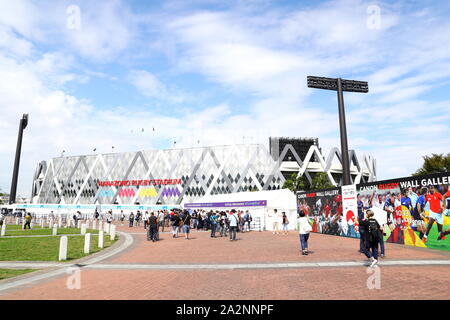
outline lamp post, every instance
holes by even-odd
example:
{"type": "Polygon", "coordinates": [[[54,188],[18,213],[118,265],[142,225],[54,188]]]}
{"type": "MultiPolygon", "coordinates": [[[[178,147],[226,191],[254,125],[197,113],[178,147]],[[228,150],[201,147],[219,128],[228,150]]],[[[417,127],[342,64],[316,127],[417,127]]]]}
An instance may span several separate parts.
{"type": "Polygon", "coordinates": [[[341,151],[343,171],[343,185],[347,185],[351,184],[350,167],[349,155],[347,137],[343,92],[346,91],[351,92],[368,93],[368,83],[363,81],[347,80],[339,78],[328,78],[312,76],[307,76],[307,83],[308,87],[329,90],[337,91],[340,131],[341,147],[341,151]]]}
{"type": "Polygon", "coordinates": [[[27,126],[28,122],[28,114],[23,114],[23,116],[20,122],[16,150],[14,166],[11,186],[9,204],[13,204],[16,200],[17,184],[19,169],[20,160],[22,143],[23,131],[27,126]]]}

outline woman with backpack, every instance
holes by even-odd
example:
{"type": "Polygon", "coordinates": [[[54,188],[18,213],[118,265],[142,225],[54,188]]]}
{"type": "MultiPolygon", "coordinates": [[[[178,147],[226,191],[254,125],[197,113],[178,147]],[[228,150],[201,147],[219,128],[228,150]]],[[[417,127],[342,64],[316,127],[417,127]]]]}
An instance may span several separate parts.
{"type": "Polygon", "coordinates": [[[360,225],[363,225],[366,231],[366,240],[365,238],[366,247],[364,248],[364,252],[368,259],[370,259],[371,263],[370,268],[376,265],[378,261],[378,247],[380,240],[380,232],[381,228],[378,222],[374,217],[374,214],[372,210],[366,210],[366,217],[367,219],[360,222],[360,225]]]}

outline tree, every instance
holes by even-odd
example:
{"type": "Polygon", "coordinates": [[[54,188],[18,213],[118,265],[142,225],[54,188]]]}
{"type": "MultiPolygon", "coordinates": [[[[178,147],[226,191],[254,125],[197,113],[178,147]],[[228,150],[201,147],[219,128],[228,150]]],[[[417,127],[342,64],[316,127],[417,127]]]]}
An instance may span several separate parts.
{"type": "Polygon", "coordinates": [[[327,174],[324,172],[318,172],[320,173],[316,173],[314,177],[313,176],[310,190],[318,189],[322,189],[331,188],[335,186],[330,182],[330,181],[327,174]]]}
{"type": "Polygon", "coordinates": [[[294,192],[304,190],[306,189],[306,185],[308,184],[307,179],[303,176],[299,177],[297,173],[292,173],[290,177],[285,182],[283,186],[283,189],[288,189],[294,192]]]}
{"type": "Polygon", "coordinates": [[[294,192],[299,191],[306,191],[310,190],[330,188],[335,186],[330,182],[327,174],[323,172],[319,172],[314,175],[310,184],[305,176],[300,176],[296,173],[291,174],[290,178],[285,181],[283,188],[286,188],[294,192]]]}
{"type": "Polygon", "coordinates": [[[430,156],[423,156],[424,162],[422,167],[417,170],[413,175],[414,176],[428,174],[437,173],[450,172],[450,152],[446,155],[442,154],[433,154],[430,156]]]}

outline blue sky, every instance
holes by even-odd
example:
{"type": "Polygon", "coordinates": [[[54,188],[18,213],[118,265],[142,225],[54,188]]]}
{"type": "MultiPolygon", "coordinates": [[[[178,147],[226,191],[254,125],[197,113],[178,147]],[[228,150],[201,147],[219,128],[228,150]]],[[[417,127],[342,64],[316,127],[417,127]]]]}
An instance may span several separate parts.
{"type": "Polygon", "coordinates": [[[226,144],[247,142],[267,144],[270,135],[319,137],[319,142],[326,154],[332,146],[339,146],[336,97],[334,92],[306,88],[306,75],[338,77],[369,81],[369,94],[345,93],[349,146],[361,154],[370,154],[377,159],[379,180],[410,175],[421,165],[424,154],[450,152],[450,67],[450,4],[446,1],[273,1],[267,0],[225,1],[119,1],[92,1],[80,0],[60,1],[0,0],[0,158],[0,188],[9,192],[19,118],[24,113],[30,113],[30,123],[24,135],[23,153],[18,193],[29,197],[32,176],[37,162],[59,156],[64,149],[67,155],[88,154],[96,147],[98,152],[123,151],[171,147],[174,140],[181,146],[226,144]]]}

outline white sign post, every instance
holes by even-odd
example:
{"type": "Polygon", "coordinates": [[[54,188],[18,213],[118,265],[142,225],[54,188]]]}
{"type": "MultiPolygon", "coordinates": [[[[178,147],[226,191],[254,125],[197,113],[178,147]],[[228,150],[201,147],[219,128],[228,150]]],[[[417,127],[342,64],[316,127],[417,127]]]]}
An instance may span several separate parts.
{"type": "Polygon", "coordinates": [[[103,248],[104,246],[104,231],[99,231],[98,238],[98,246],[99,248],[103,248]]]}
{"type": "Polygon", "coordinates": [[[347,185],[341,187],[342,195],[343,219],[342,218],[343,226],[343,230],[345,234],[352,237],[356,237],[355,223],[357,219],[358,210],[356,185],[347,185]]]}
{"type": "Polygon", "coordinates": [[[81,234],[84,235],[86,234],[86,228],[87,230],[86,225],[87,224],[82,224],[81,227],[81,234]]]}
{"type": "Polygon", "coordinates": [[[6,232],[6,220],[5,220],[2,225],[1,229],[1,233],[0,234],[2,237],[5,236],[6,232]]]}
{"type": "Polygon", "coordinates": [[[92,229],[96,230],[95,229],[97,228],[96,221],[95,219],[92,224],[92,229]]]}
{"type": "Polygon", "coordinates": [[[110,237],[111,241],[115,240],[116,230],[116,226],[114,225],[110,225],[110,237]]]}
{"type": "Polygon", "coordinates": [[[62,236],[60,240],[59,255],[59,261],[62,261],[67,259],[67,252],[68,240],[67,236],[62,236]]]}
{"type": "Polygon", "coordinates": [[[53,227],[52,231],[52,235],[55,236],[57,235],[57,224],[54,224],[53,227]]]}
{"type": "Polygon", "coordinates": [[[87,233],[85,236],[84,248],[84,252],[85,254],[89,254],[91,249],[91,233],[87,233]]]}

